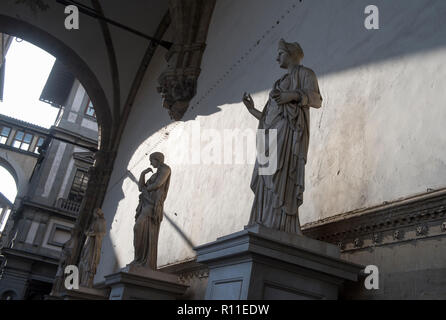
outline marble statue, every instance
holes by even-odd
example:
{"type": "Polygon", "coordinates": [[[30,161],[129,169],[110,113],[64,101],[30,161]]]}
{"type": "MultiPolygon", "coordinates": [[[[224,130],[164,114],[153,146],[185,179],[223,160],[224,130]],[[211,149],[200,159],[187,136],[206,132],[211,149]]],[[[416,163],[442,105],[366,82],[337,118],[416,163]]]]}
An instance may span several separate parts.
{"type": "Polygon", "coordinates": [[[106,235],[106,225],[103,211],[99,208],[95,210],[93,219],[86,233],[85,232],[86,238],[81,253],[79,267],[80,285],[84,287],[93,288],[93,282],[97,267],[99,263],[103,237],[106,235]]]}
{"type": "MultiPolygon", "coordinates": [[[[281,39],[279,43],[277,60],[281,68],[287,69],[287,73],[275,82],[267,103],[262,112],[256,109],[251,95],[244,93],[243,101],[249,112],[259,120],[259,129],[264,130],[268,136],[268,130],[277,129],[277,168],[272,175],[259,175],[259,162],[257,161],[254,170],[251,183],[251,188],[255,194],[249,225],[260,224],[273,229],[296,234],[302,234],[299,220],[299,207],[303,204],[304,183],[310,132],[310,108],[320,108],[322,104],[322,98],[320,94],[317,77],[312,70],[301,65],[304,54],[302,49],[298,43],[288,43],[281,39]]],[[[265,153],[269,154],[268,145],[265,153]]]]}
{"type": "Polygon", "coordinates": [[[161,222],[163,218],[163,212],[164,202],[167,196],[170,182],[171,170],[169,166],[164,163],[164,154],[156,152],[150,155],[150,161],[152,166],[158,170],[146,181],[145,175],[153,171],[150,167],[141,173],[139,181],[139,190],[141,193],[139,197],[139,203],[136,211],[134,231],[134,245],[135,257],[131,265],[141,267],[145,267],[153,270],[157,270],[157,252],[159,231],[161,222]]]}
{"type": "Polygon", "coordinates": [[[70,239],[62,245],[62,251],[58,267],[53,285],[52,290],[50,295],[55,296],[60,294],[65,288],[64,283],[65,279],[64,274],[65,267],[66,267],[71,256],[73,249],[74,241],[74,228],[71,231],[70,239]]]}

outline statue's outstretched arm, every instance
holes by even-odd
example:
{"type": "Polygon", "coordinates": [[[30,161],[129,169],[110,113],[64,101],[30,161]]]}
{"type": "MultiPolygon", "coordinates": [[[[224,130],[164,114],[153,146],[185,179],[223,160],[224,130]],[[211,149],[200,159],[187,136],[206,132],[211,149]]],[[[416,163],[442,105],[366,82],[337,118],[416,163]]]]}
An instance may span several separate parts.
{"type": "Polygon", "coordinates": [[[250,94],[248,94],[245,92],[243,96],[243,102],[245,105],[248,111],[256,118],[260,121],[262,116],[262,112],[256,109],[254,103],[254,102],[250,94]]]}

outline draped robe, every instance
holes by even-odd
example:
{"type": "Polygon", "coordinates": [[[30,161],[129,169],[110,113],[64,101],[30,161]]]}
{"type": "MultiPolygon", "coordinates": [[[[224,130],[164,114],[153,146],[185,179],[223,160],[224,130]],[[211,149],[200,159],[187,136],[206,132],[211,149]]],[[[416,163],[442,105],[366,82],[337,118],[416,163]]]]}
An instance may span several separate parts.
{"type": "Polygon", "coordinates": [[[95,217],[87,233],[87,237],[84,244],[81,254],[79,269],[80,277],[80,282],[82,286],[91,287],[93,286],[93,281],[96,270],[100,260],[100,255],[102,244],[102,240],[106,233],[106,225],[104,217],[95,217]]]}
{"type": "MultiPolygon", "coordinates": [[[[273,129],[277,130],[277,170],[271,175],[259,175],[260,164],[256,162],[251,182],[251,188],[255,194],[249,225],[257,223],[270,228],[291,233],[301,234],[299,219],[299,208],[303,202],[303,195],[305,187],[305,167],[307,160],[310,132],[310,107],[320,108],[322,104],[322,98],[320,94],[318,83],[315,73],[310,69],[299,65],[276,82],[273,89],[281,92],[288,91],[294,91],[299,93],[301,97],[300,102],[294,101],[279,106],[271,97],[268,101],[262,113],[258,129],[266,130],[266,136],[269,136],[268,132],[273,129]]],[[[265,147],[266,155],[271,154],[268,142],[265,147]]]]}
{"type": "Polygon", "coordinates": [[[134,240],[135,258],[132,264],[145,267],[148,267],[153,270],[157,270],[157,253],[160,225],[163,218],[163,212],[164,202],[167,196],[170,182],[170,168],[166,165],[162,165],[165,167],[161,170],[168,170],[168,175],[167,179],[158,189],[148,192],[147,187],[157,181],[160,177],[160,169],[150,177],[140,195],[139,204],[137,208],[136,220],[134,228],[134,240]]]}

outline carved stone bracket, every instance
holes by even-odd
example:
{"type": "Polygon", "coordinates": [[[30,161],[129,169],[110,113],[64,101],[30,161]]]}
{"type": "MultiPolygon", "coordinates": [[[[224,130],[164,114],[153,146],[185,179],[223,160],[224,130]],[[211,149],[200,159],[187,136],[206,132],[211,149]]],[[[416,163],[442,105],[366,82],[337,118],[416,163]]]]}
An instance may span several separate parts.
{"type": "Polygon", "coordinates": [[[182,119],[189,106],[190,102],[196,94],[197,88],[197,81],[201,71],[201,61],[206,46],[205,44],[211,18],[215,5],[215,0],[169,0],[169,10],[171,17],[171,24],[174,36],[173,42],[174,44],[166,55],[166,59],[168,64],[167,69],[160,75],[159,82],[158,92],[162,94],[163,100],[163,107],[169,110],[170,117],[174,120],[178,121],[182,119]]]}

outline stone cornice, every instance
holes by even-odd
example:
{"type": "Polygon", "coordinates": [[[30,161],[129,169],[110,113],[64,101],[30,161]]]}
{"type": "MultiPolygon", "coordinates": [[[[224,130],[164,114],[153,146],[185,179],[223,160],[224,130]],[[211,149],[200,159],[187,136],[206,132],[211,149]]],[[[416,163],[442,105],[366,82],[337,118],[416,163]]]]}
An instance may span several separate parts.
{"type": "Polygon", "coordinates": [[[25,200],[21,203],[23,207],[29,207],[42,210],[45,212],[50,213],[71,221],[74,222],[76,221],[77,215],[63,210],[56,207],[52,207],[35,202],[29,200],[25,200]]]}
{"type": "Polygon", "coordinates": [[[18,119],[14,118],[1,114],[0,117],[0,124],[12,127],[18,127],[23,130],[28,131],[32,131],[33,133],[37,133],[42,135],[46,135],[50,134],[48,129],[28,122],[18,119]]]}
{"type": "Polygon", "coordinates": [[[59,260],[55,258],[42,255],[23,250],[12,248],[2,248],[2,255],[7,259],[12,256],[17,257],[28,260],[31,262],[37,261],[50,264],[56,266],[57,266],[59,260]]]}
{"type": "Polygon", "coordinates": [[[339,245],[344,252],[397,243],[442,236],[446,236],[446,189],[442,189],[383,204],[378,206],[338,215],[303,226],[303,231],[305,235],[319,240],[339,245]]]}
{"type": "Polygon", "coordinates": [[[3,149],[21,154],[32,157],[37,159],[39,156],[39,154],[34,153],[30,151],[20,150],[22,149],[17,148],[4,144],[0,144],[0,149],[3,149]]]}
{"type": "Polygon", "coordinates": [[[196,258],[192,259],[166,266],[160,268],[160,271],[175,274],[177,275],[180,282],[184,284],[189,284],[192,279],[197,278],[207,278],[209,274],[209,271],[206,265],[202,264],[196,262],[196,258]]]}

